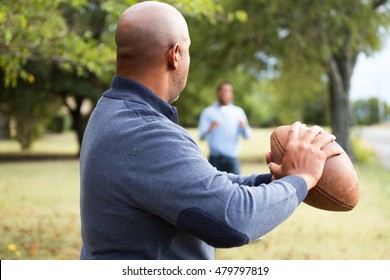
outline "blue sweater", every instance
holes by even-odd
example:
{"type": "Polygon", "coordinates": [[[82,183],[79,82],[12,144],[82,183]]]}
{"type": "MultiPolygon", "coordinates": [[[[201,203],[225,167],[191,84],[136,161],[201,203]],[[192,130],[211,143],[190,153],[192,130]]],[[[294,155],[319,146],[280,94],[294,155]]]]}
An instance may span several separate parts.
{"type": "Polygon", "coordinates": [[[242,246],[264,235],[288,218],[307,195],[306,182],[301,177],[290,176],[271,182],[271,174],[260,174],[248,176],[228,174],[218,171],[205,159],[197,145],[185,129],[177,125],[177,110],[165,102],[152,92],[136,82],[115,75],[110,89],[103,94],[90,118],[82,144],[80,161],[81,191],[80,195],[82,240],[81,259],[214,259],[215,247],[227,247],[242,246]]]}

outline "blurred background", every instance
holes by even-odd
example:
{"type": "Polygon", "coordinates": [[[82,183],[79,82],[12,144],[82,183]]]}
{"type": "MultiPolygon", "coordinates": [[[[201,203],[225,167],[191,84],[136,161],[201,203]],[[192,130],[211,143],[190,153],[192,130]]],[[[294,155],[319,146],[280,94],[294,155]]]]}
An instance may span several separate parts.
{"type": "MultiPolygon", "coordinates": [[[[390,54],[390,0],[313,1],[303,0],[173,0],[164,2],[171,4],[181,11],[188,22],[191,38],[191,64],[187,86],[176,103],[179,113],[179,123],[193,135],[206,157],[208,152],[205,143],[198,141],[196,129],[201,111],[215,100],[215,88],[220,81],[228,80],[234,85],[235,103],[244,108],[255,133],[249,141],[244,141],[241,156],[243,173],[268,172],[263,153],[269,149],[269,137],[274,127],[296,121],[323,126],[337,136],[337,140],[355,163],[361,186],[361,201],[358,207],[349,213],[335,213],[323,211],[304,205],[282,226],[254,244],[234,249],[216,250],[219,259],[390,259],[390,174],[388,164],[390,160],[390,54]]],[[[114,27],[119,16],[128,6],[141,1],[117,0],[60,0],[54,1],[32,0],[1,0],[0,6],[0,259],[78,259],[80,244],[78,155],[86,123],[99,97],[110,85],[115,69],[114,27]]]]}

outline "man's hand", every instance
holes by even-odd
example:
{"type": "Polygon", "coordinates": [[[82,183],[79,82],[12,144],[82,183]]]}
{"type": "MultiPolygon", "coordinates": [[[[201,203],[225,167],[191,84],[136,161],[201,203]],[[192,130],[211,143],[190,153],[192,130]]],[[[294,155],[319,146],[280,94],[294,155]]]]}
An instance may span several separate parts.
{"type": "Polygon", "coordinates": [[[288,138],[285,150],[285,154],[281,165],[272,162],[272,154],[267,154],[266,156],[270,171],[277,179],[286,176],[293,175],[302,177],[306,182],[309,190],[314,187],[322,176],[323,171],[326,160],[330,157],[341,153],[342,151],[335,149],[323,149],[331,142],[335,141],[336,137],[331,134],[327,134],[320,126],[314,126],[309,129],[298,121],[292,125],[288,134],[288,138]]]}
{"type": "Polygon", "coordinates": [[[209,128],[209,132],[213,131],[215,128],[219,126],[219,122],[217,121],[213,121],[210,126],[209,128]]]}
{"type": "Polygon", "coordinates": [[[239,121],[239,126],[243,129],[247,128],[246,127],[246,123],[242,120],[239,121]]]}

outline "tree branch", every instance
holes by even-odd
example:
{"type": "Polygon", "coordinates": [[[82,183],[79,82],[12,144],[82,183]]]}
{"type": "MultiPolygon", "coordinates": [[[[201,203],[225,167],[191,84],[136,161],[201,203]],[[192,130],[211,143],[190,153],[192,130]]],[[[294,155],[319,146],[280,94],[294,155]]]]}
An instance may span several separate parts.
{"type": "Polygon", "coordinates": [[[373,8],[376,9],[383,5],[387,4],[388,2],[388,0],[374,0],[373,3],[373,8]]]}

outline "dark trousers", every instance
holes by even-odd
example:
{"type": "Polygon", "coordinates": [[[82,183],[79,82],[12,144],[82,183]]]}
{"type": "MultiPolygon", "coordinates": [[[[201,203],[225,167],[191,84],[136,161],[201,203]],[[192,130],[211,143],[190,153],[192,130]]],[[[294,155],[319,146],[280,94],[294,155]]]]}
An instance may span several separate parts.
{"type": "Polygon", "coordinates": [[[209,157],[209,161],[211,165],[212,165],[220,171],[225,171],[229,173],[239,174],[240,172],[240,167],[238,158],[229,157],[225,156],[214,156],[210,155],[209,157]]]}

